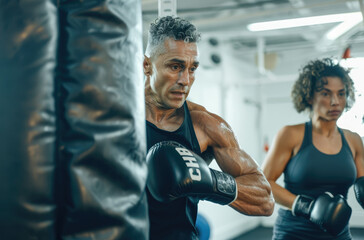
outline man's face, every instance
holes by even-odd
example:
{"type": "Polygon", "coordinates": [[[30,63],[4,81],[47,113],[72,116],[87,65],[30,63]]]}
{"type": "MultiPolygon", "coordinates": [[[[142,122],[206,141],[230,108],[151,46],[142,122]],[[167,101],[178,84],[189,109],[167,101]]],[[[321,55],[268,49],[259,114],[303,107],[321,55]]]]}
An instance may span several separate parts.
{"type": "Polygon", "coordinates": [[[314,115],[318,115],[318,117],[327,121],[336,121],[341,115],[346,105],[346,94],[345,87],[342,81],[339,77],[326,77],[328,84],[324,85],[323,89],[314,93],[313,101],[312,106],[314,115]]]}
{"type": "Polygon", "coordinates": [[[175,108],[180,108],[185,101],[189,93],[191,87],[195,79],[195,72],[199,64],[198,61],[198,52],[196,43],[186,43],[183,41],[177,41],[173,39],[167,39],[164,44],[164,49],[163,53],[153,58],[149,58],[150,63],[149,66],[151,69],[149,73],[149,81],[151,93],[147,97],[151,97],[153,102],[162,108],[170,109],[175,108]]]}

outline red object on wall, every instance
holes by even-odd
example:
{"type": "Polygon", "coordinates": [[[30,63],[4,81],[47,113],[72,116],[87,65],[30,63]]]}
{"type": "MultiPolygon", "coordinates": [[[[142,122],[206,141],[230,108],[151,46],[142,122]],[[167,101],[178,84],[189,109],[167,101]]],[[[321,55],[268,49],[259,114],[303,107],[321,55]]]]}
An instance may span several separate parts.
{"type": "Polygon", "coordinates": [[[351,50],[349,45],[345,50],[342,57],[344,59],[351,58],[351,50]]]}

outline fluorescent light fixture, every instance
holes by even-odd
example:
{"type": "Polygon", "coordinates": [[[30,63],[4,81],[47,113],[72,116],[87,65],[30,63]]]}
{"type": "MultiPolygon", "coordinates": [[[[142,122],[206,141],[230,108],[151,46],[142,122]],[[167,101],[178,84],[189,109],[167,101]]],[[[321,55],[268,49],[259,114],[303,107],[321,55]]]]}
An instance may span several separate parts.
{"type": "Polygon", "coordinates": [[[361,15],[354,15],[350,20],[346,20],[338,25],[332,29],[326,34],[326,38],[330,40],[334,40],[341,36],[361,22],[363,19],[361,15]]]}
{"type": "Polygon", "coordinates": [[[289,19],[273,21],[254,23],[247,25],[248,30],[253,31],[261,31],[281,29],[298,27],[305,26],[322,24],[338,22],[343,22],[349,20],[353,18],[357,19],[360,17],[362,20],[362,16],[361,12],[354,12],[350,13],[334,14],[327,15],[308,17],[289,19]]]}

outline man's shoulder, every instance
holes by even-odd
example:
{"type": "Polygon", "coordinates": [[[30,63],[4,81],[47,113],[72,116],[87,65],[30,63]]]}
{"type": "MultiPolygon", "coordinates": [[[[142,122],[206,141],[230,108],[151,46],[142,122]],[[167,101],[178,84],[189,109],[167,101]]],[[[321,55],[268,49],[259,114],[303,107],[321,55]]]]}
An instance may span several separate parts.
{"type": "Polygon", "coordinates": [[[198,104],[191,101],[186,101],[188,106],[188,108],[190,112],[192,111],[196,111],[207,112],[206,108],[201,105],[198,104]]]}
{"type": "Polygon", "coordinates": [[[207,121],[215,119],[217,117],[218,117],[217,115],[210,112],[204,107],[203,106],[193,102],[189,101],[187,101],[188,109],[189,109],[192,120],[195,124],[199,122],[202,123],[207,123],[207,121]]]}
{"type": "Polygon", "coordinates": [[[222,133],[223,134],[228,128],[231,132],[231,128],[227,122],[217,114],[207,111],[203,106],[190,102],[188,102],[191,118],[193,125],[195,128],[195,130],[200,130],[204,133],[209,135],[214,134],[214,135],[222,133]]]}
{"type": "Polygon", "coordinates": [[[234,138],[231,128],[226,121],[216,114],[212,113],[208,111],[202,106],[198,104],[189,101],[188,104],[192,121],[197,137],[198,137],[201,150],[203,152],[209,147],[226,145],[228,141],[234,138]]]}

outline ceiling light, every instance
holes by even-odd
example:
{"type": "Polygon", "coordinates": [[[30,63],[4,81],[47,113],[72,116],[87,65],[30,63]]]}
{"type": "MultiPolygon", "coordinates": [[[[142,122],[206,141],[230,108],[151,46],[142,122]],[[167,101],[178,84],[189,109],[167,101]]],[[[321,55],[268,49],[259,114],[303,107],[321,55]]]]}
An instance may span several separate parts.
{"type": "Polygon", "coordinates": [[[361,12],[353,12],[351,13],[333,14],[327,15],[308,17],[289,19],[272,21],[253,23],[247,26],[248,30],[253,31],[261,31],[281,29],[299,27],[313,25],[338,22],[343,22],[350,19],[355,18],[355,19],[362,18],[361,12]]]}
{"type": "Polygon", "coordinates": [[[326,38],[330,40],[334,40],[338,38],[354,27],[362,21],[362,17],[361,15],[357,15],[348,20],[347,20],[341,23],[333,28],[326,34],[326,38]]]}

